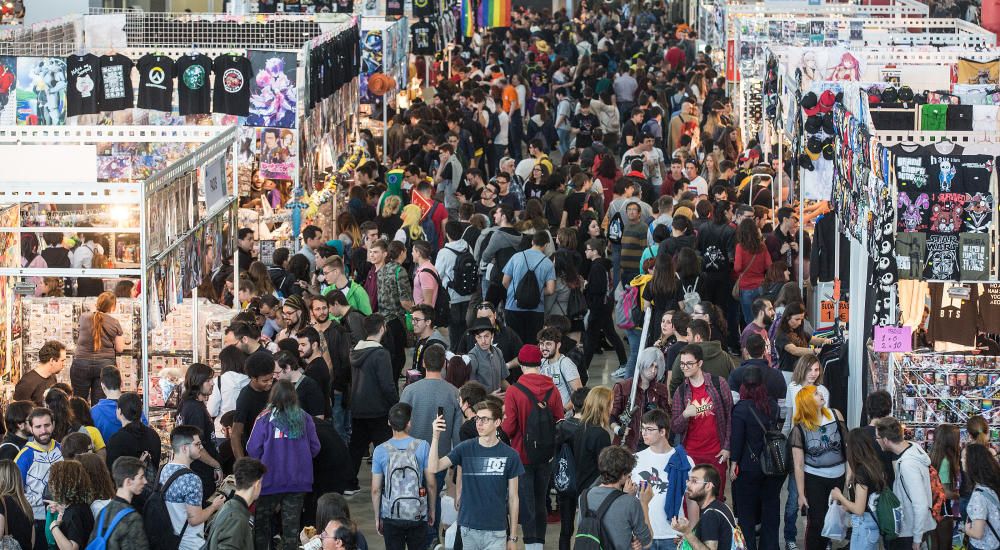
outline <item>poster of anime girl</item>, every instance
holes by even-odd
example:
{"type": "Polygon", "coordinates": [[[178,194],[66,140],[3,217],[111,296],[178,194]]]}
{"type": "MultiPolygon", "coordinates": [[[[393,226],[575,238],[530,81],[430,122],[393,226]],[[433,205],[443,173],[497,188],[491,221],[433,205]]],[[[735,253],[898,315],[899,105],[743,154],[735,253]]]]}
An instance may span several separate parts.
{"type": "Polygon", "coordinates": [[[16,124],[21,125],[64,125],[66,116],[66,93],[67,81],[65,60],[60,58],[40,57],[18,57],[16,71],[17,80],[16,99],[16,124]]]}
{"type": "Polygon", "coordinates": [[[251,84],[250,113],[246,120],[246,126],[266,127],[295,128],[297,99],[296,80],[297,59],[295,53],[285,52],[250,50],[248,54],[255,78],[251,84]]]}
{"type": "Polygon", "coordinates": [[[832,51],[828,56],[828,67],[826,75],[826,80],[837,81],[859,81],[861,78],[861,69],[859,61],[851,52],[843,51],[838,59],[834,56],[832,51]]]}
{"type": "Polygon", "coordinates": [[[0,56],[0,125],[14,125],[16,120],[16,70],[17,58],[10,56],[0,56]]]}

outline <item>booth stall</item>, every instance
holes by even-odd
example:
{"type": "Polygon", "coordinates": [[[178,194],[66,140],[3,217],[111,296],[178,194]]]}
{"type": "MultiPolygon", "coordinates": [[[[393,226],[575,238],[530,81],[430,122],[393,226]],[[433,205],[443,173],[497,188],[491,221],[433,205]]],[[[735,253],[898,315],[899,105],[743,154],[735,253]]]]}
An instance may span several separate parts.
{"type": "Polygon", "coordinates": [[[388,145],[386,131],[388,124],[388,102],[394,102],[398,91],[408,83],[409,48],[410,43],[409,24],[407,19],[403,18],[393,21],[378,17],[363,17],[360,24],[361,44],[360,99],[361,128],[370,131],[377,142],[381,141],[383,162],[388,163],[387,153],[388,145]],[[391,79],[391,88],[376,90],[369,86],[369,79],[376,74],[384,75],[391,79]]]}

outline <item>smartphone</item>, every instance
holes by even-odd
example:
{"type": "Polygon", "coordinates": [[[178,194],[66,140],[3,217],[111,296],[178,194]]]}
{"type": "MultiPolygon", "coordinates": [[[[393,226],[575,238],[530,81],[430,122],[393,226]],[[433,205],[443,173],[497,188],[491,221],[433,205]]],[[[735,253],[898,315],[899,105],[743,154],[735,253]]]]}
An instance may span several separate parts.
{"type": "Polygon", "coordinates": [[[804,505],[800,507],[800,515],[804,517],[806,517],[808,514],[808,507],[804,505]]]}
{"type": "Polygon", "coordinates": [[[437,408],[437,415],[440,417],[444,417],[444,408],[440,406],[438,407],[437,408]]]}

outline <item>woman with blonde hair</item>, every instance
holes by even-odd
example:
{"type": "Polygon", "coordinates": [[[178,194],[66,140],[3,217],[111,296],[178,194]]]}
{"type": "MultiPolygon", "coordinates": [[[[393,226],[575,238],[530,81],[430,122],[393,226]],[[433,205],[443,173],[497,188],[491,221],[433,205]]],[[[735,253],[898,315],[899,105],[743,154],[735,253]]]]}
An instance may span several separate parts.
{"type": "Polygon", "coordinates": [[[55,545],[58,550],[79,550],[86,547],[90,535],[94,528],[94,519],[90,505],[93,500],[93,489],[87,471],[81,463],[75,460],[68,460],[55,463],[50,467],[48,488],[51,496],[51,502],[48,506],[49,516],[56,515],[48,527],[55,545]]]}
{"type": "Polygon", "coordinates": [[[375,220],[379,230],[379,235],[396,235],[402,224],[400,213],[402,209],[402,199],[397,195],[388,195],[383,199],[381,208],[375,220]]]}
{"type": "Polygon", "coordinates": [[[99,381],[102,367],[115,365],[115,356],[124,350],[125,342],[123,330],[120,323],[111,314],[115,309],[117,300],[113,292],[106,291],[98,295],[94,311],[85,313],[80,317],[76,347],[70,371],[70,378],[74,394],[90,401],[92,405],[105,397],[99,381]]]}
{"type": "Polygon", "coordinates": [[[842,490],[847,472],[845,443],[847,432],[841,412],[827,408],[825,396],[813,385],[807,385],[798,392],[795,398],[794,426],[789,437],[791,447],[797,493],[797,505],[807,518],[805,548],[826,548],[829,540],[821,535],[825,516],[829,508],[830,494],[835,488],[842,490]]]}
{"type": "Polygon", "coordinates": [[[396,231],[393,240],[399,241],[408,247],[414,241],[424,239],[424,232],[420,224],[422,215],[420,207],[414,204],[404,206],[401,216],[402,224],[398,231],[396,231]]]}
{"type": "Polygon", "coordinates": [[[0,513],[0,534],[10,534],[20,545],[23,550],[33,548],[35,535],[33,527],[33,512],[25,496],[20,471],[12,460],[1,460],[0,465],[0,513]]]}

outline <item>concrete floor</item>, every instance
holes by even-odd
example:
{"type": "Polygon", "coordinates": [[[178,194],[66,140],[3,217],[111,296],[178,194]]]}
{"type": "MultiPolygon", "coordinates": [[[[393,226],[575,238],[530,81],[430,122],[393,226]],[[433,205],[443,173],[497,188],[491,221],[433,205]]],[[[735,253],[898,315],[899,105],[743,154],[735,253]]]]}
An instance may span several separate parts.
{"type": "MultiPolygon", "coordinates": [[[[370,495],[371,468],[369,463],[364,462],[358,477],[362,491],[348,499],[352,516],[366,537],[370,550],[385,550],[384,539],[379,535],[374,527],[374,518],[370,495]]],[[[589,386],[594,387],[600,385],[613,385],[616,380],[611,378],[611,373],[619,367],[614,351],[605,353],[595,356],[589,372],[589,386]]],[[[547,525],[545,550],[554,550],[558,548],[558,536],[560,525],[556,523],[547,525]]],[[[800,548],[804,548],[803,543],[805,528],[804,519],[800,517],[798,521],[798,539],[800,548]]],[[[782,508],[785,502],[785,492],[783,489],[782,498],[782,508]]],[[[727,484],[727,498],[731,497],[728,482],[727,484]]]]}

